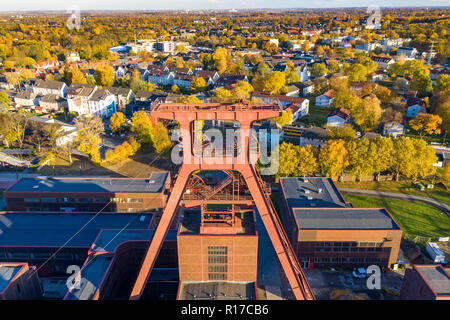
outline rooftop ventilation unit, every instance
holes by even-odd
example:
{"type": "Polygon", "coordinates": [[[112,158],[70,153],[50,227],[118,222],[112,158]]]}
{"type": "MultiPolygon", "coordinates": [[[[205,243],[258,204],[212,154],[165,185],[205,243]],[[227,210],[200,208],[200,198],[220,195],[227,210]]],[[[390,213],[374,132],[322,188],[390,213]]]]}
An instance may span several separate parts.
{"type": "Polygon", "coordinates": [[[310,196],[307,197],[308,200],[312,200],[314,198],[310,196]]]}
{"type": "Polygon", "coordinates": [[[39,185],[35,185],[31,188],[36,189],[40,188],[39,187],[39,185]]]}
{"type": "Polygon", "coordinates": [[[323,189],[321,188],[319,188],[318,191],[319,194],[323,192],[323,189]]]}
{"type": "Polygon", "coordinates": [[[140,221],[142,224],[145,220],[146,216],[141,216],[140,219],[140,221]]]}
{"type": "Polygon", "coordinates": [[[305,190],[305,194],[310,194],[310,191],[309,190],[305,190]]]}

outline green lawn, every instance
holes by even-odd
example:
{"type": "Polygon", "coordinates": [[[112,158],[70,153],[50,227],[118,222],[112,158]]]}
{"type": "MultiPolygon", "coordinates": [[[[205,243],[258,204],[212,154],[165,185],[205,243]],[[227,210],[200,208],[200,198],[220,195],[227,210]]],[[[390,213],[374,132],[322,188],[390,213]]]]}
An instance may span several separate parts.
{"type": "Polygon", "coordinates": [[[386,208],[400,226],[410,239],[416,236],[425,237],[430,237],[434,238],[439,237],[450,236],[450,219],[446,214],[435,208],[426,204],[394,199],[388,199],[384,198],[344,194],[345,201],[352,202],[355,207],[364,208],[368,208],[372,207],[377,208],[386,208]]]}
{"type": "Polygon", "coordinates": [[[281,214],[278,201],[278,191],[274,192],[272,192],[270,196],[272,202],[276,210],[280,220],[283,223],[281,214]]]}
{"type": "MultiPolygon", "coordinates": [[[[441,187],[435,185],[434,189],[426,189],[423,191],[421,191],[412,186],[411,181],[388,181],[378,182],[375,181],[371,182],[343,182],[345,183],[336,182],[337,188],[346,188],[365,189],[381,191],[402,193],[406,194],[417,195],[432,198],[436,200],[444,203],[450,206],[450,193],[441,187]]],[[[430,182],[422,182],[426,184],[430,182]]]]}
{"type": "Polygon", "coordinates": [[[306,116],[297,120],[299,122],[307,124],[312,124],[316,126],[320,126],[320,127],[326,124],[329,112],[330,111],[325,108],[321,107],[317,107],[313,105],[310,104],[309,109],[309,114],[306,116]]]}

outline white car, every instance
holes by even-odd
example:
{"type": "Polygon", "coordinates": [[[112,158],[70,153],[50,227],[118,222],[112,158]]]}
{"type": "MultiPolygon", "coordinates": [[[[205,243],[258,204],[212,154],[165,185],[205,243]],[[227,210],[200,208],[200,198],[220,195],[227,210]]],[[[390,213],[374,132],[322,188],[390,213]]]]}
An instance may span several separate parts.
{"type": "Polygon", "coordinates": [[[366,278],[367,274],[366,275],[366,270],[363,268],[358,268],[353,270],[352,275],[356,278],[366,278]]]}

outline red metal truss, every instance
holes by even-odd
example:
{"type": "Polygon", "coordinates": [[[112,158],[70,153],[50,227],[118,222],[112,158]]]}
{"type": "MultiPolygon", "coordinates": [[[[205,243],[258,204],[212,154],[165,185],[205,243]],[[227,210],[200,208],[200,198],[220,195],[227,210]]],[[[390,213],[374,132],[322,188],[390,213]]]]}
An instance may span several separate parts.
{"type": "MultiPolygon", "coordinates": [[[[252,162],[249,134],[253,121],[281,116],[282,108],[279,104],[254,104],[243,102],[234,104],[221,104],[217,103],[197,104],[178,104],[172,103],[156,105],[151,114],[152,118],[175,120],[180,123],[183,145],[183,162],[163,213],[147,252],[142,263],[141,268],[129,299],[135,300],[141,297],[146,284],[170,225],[175,216],[182,197],[189,179],[194,172],[200,170],[231,170],[239,172],[244,178],[253,199],[252,203],[256,206],[273,245],[282,267],[290,284],[296,299],[301,300],[312,300],[314,297],[292,248],[270,199],[265,192],[265,185],[252,162]],[[192,122],[196,120],[223,120],[236,121],[240,123],[241,153],[226,160],[216,157],[201,157],[192,152],[192,122]]],[[[239,202],[227,201],[234,204],[239,202]]]]}

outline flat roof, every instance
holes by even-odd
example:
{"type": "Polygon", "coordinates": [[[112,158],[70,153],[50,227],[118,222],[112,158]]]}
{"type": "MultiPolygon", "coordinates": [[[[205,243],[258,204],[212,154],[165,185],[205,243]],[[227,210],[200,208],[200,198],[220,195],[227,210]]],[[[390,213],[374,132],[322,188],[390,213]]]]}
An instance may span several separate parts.
{"type": "MultiPolygon", "coordinates": [[[[91,248],[90,252],[99,253],[103,253],[114,252],[117,247],[121,244],[128,241],[149,241],[153,238],[154,230],[145,229],[135,230],[113,230],[109,229],[107,230],[102,230],[95,241],[91,248]]],[[[169,230],[166,236],[165,241],[177,241],[176,235],[177,237],[176,230],[169,230]]]]}
{"type": "Polygon", "coordinates": [[[299,177],[290,177],[288,178],[280,178],[280,184],[284,191],[284,195],[288,203],[289,209],[296,207],[346,207],[347,205],[345,201],[334,184],[331,178],[319,177],[309,177],[305,178],[299,177]]]}
{"type": "Polygon", "coordinates": [[[66,192],[89,193],[108,193],[112,192],[119,193],[159,193],[163,191],[169,172],[166,171],[162,172],[153,172],[149,179],[123,178],[106,178],[104,177],[92,178],[75,177],[77,178],[63,177],[25,177],[21,179],[8,189],[7,192],[66,192]]]}
{"type": "Polygon", "coordinates": [[[182,281],[180,287],[179,300],[255,300],[255,282],[210,281],[182,281]]]}
{"type": "Polygon", "coordinates": [[[0,262],[0,292],[2,292],[8,285],[18,272],[23,268],[23,264],[12,265],[8,264],[9,265],[2,265],[0,262]]]}
{"type": "Polygon", "coordinates": [[[90,247],[102,229],[121,229],[126,227],[128,229],[147,229],[152,217],[153,213],[101,213],[96,216],[91,213],[68,213],[54,212],[50,213],[12,212],[4,212],[0,214],[0,247],[18,246],[21,247],[58,247],[64,245],[71,247],[90,247]],[[146,216],[144,222],[140,222],[140,215],[146,216]]]}
{"type": "Polygon", "coordinates": [[[430,265],[428,266],[424,265],[419,266],[414,266],[418,271],[437,295],[450,295],[450,278],[448,272],[446,272],[442,266],[438,265],[430,265]]]}
{"type": "Polygon", "coordinates": [[[401,230],[385,209],[381,208],[380,209],[374,208],[365,209],[355,208],[318,208],[314,209],[308,208],[294,208],[293,211],[300,229],[321,230],[401,230]]]}

